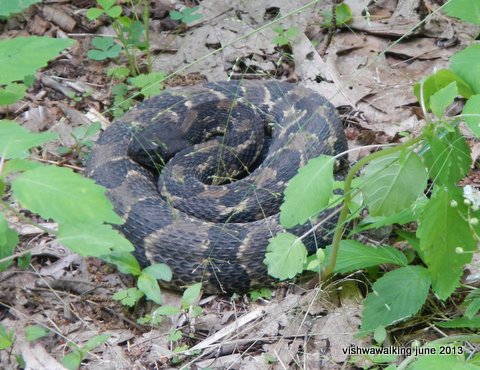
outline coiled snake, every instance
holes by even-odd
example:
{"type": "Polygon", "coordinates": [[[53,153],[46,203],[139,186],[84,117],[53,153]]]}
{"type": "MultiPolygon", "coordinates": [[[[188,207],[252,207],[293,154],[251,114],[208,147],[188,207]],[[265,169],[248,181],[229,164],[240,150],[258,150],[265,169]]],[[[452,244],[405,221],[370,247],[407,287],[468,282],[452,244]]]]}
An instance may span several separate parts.
{"type": "MultiPolygon", "coordinates": [[[[178,289],[195,282],[203,281],[206,292],[244,292],[256,286],[264,285],[270,280],[263,262],[268,240],[282,230],[278,214],[283,192],[288,182],[308,160],[321,154],[334,155],[346,150],[347,146],[341,124],[333,106],[323,97],[307,88],[275,80],[266,82],[250,81],[232,81],[169,89],[137,106],[105,130],[93,149],[86,166],[87,175],[108,189],[107,195],[113,203],[116,211],[126,221],[121,227],[122,232],[135,246],[135,255],[143,265],[162,262],[170,265],[174,279],[166,286],[178,289]]],[[[311,250],[324,245],[328,237],[319,231],[307,244],[311,250]]],[[[305,232],[312,225],[304,225],[289,231],[297,234],[305,232]]]]}

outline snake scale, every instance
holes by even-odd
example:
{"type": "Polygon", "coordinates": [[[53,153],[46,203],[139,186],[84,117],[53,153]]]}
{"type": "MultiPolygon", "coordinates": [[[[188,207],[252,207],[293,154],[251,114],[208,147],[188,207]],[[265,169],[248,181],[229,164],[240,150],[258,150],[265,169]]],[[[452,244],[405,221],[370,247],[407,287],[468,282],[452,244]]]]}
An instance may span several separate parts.
{"type": "MultiPolygon", "coordinates": [[[[86,174],[107,189],[107,194],[124,223],[119,229],[135,247],[135,255],[142,265],[165,262],[173,270],[172,282],[163,285],[170,288],[180,289],[195,282],[203,281],[205,292],[241,293],[270,282],[263,260],[269,239],[284,230],[279,222],[279,210],[287,183],[307,161],[321,154],[335,155],[346,150],[347,144],[341,124],[333,106],[322,96],[307,88],[285,82],[230,81],[167,89],[158,96],[146,100],[120,118],[107,128],[94,146],[86,165],[86,174]]],[[[318,232],[305,242],[311,253],[329,240],[325,232],[318,232]]],[[[312,227],[308,224],[288,230],[298,235],[312,227]]]]}

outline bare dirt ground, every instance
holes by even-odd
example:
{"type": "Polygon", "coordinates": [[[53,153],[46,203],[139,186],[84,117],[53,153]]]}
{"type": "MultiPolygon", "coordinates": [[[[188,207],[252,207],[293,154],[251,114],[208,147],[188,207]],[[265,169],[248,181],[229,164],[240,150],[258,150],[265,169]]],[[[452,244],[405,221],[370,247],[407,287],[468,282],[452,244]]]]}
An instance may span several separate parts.
{"type": "MultiPolygon", "coordinates": [[[[361,273],[329,281],[314,289],[299,283],[283,284],[276,287],[270,300],[261,299],[254,302],[247,296],[233,298],[205,295],[199,303],[203,311],[198,317],[185,313],[166,318],[156,327],[140,325],[136,320],[153,309],[146,302],[133,309],[127,309],[111,298],[118,289],[132,286],[133,281],[101,262],[76,256],[36,229],[13,217],[9,221],[22,235],[19,250],[33,248],[31,266],[24,271],[14,266],[0,275],[0,317],[2,325],[15,331],[16,338],[13,348],[0,354],[0,368],[17,369],[15,355],[21,354],[30,369],[61,369],[60,359],[71,350],[67,345],[70,340],[81,346],[95,334],[111,333],[109,341],[88,354],[82,365],[84,369],[313,369],[360,368],[373,366],[367,358],[349,356],[342,351],[351,345],[369,346],[372,339],[354,337],[360,323],[361,305],[368,283],[361,273]],[[22,328],[36,324],[51,328],[52,334],[33,343],[25,341],[22,328]],[[178,339],[170,336],[175,328],[182,334],[178,339]]],[[[185,4],[174,0],[151,1],[150,40],[155,70],[178,74],[167,80],[167,86],[240,78],[258,79],[277,78],[305,85],[329,98],[342,115],[351,150],[350,162],[369,153],[366,145],[398,142],[403,131],[417,132],[423,121],[422,113],[412,92],[413,83],[435,70],[448,66],[451,55],[465,47],[479,30],[435,12],[441,2],[414,0],[347,1],[353,12],[353,20],[340,29],[330,31],[321,25],[323,11],[331,9],[331,2],[320,1],[298,12],[309,1],[267,0],[248,1],[206,0],[199,2],[202,18],[184,27],[169,18],[168,11],[185,4]],[[276,35],[272,27],[262,27],[276,17],[290,14],[279,23],[283,28],[298,27],[300,31],[290,46],[280,48],[271,41],[276,35]]],[[[112,28],[103,21],[89,22],[85,15],[87,9],[95,5],[94,0],[51,0],[32,6],[25,14],[0,22],[0,39],[32,34],[74,38],[78,42],[42,70],[24,99],[0,114],[15,119],[34,132],[49,130],[60,133],[60,143],[48,145],[36,154],[40,160],[72,167],[82,173],[82,156],[61,156],[56,153],[59,146],[73,146],[72,129],[99,120],[105,128],[113,118],[106,110],[112,105],[112,80],[105,75],[105,70],[116,62],[96,62],[85,57],[96,34],[112,34],[112,28]]],[[[442,335],[428,328],[428,322],[407,321],[394,329],[389,339],[393,345],[405,346],[415,339],[428,340],[442,335]]],[[[181,294],[164,292],[166,304],[180,305],[181,294]]],[[[129,1],[119,1],[128,9],[129,1]]]]}

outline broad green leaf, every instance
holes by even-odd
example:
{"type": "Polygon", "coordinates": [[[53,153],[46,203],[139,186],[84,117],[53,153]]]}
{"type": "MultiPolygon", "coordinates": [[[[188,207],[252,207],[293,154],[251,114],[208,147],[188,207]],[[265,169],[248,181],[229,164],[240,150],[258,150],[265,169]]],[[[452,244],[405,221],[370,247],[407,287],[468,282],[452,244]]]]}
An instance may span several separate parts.
{"type": "Polygon", "coordinates": [[[420,241],[417,237],[414,232],[410,232],[403,230],[396,230],[396,232],[400,238],[408,242],[409,245],[419,254],[420,258],[424,259],[423,258],[423,253],[421,249],[420,248],[420,241]]]}
{"type": "Polygon", "coordinates": [[[104,14],[104,10],[97,8],[90,8],[89,10],[88,8],[86,15],[89,20],[92,21],[104,14]]]}
{"type": "Polygon", "coordinates": [[[478,94],[470,97],[465,104],[462,112],[463,118],[470,129],[476,137],[480,137],[480,94],[478,94]]]}
{"type": "Polygon", "coordinates": [[[16,14],[21,12],[29,7],[30,5],[41,2],[41,0],[0,0],[0,17],[7,17],[13,14],[16,14]]]}
{"type": "Polygon", "coordinates": [[[34,169],[40,167],[45,166],[43,163],[31,160],[19,159],[12,159],[5,162],[3,169],[0,175],[0,179],[5,179],[7,175],[17,172],[22,172],[34,169]]]}
{"type": "Polygon", "coordinates": [[[430,109],[430,102],[431,96],[440,90],[451,84],[452,82],[456,82],[457,84],[458,93],[462,96],[468,99],[473,93],[471,87],[460,76],[449,70],[442,69],[431,75],[430,75],[421,82],[414,85],[414,93],[417,98],[419,102],[421,102],[420,95],[420,91],[423,90],[423,96],[425,105],[427,109],[430,109]]]}
{"type": "Polygon", "coordinates": [[[53,133],[32,133],[15,122],[7,120],[0,120],[0,156],[6,159],[15,158],[26,158],[29,154],[28,149],[44,144],[45,142],[53,140],[57,138],[57,134],[53,133]]]}
{"type": "Polygon", "coordinates": [[[77,370],[80,366],[81,362],[83,358],[82,353],[78,350],[74,350],[73,352],[68,354],[61,359],[61,364],[69,370],[77,370]]]}
{"type": "Polygon", "coordinates": [[[107,342],[111,335],[109,334],[101,334],[93,337],[88,340],[85,344],[82,349],[86,351],[90,351],[99,346],[107,342]]]}
{"type": "Polygon", "coordinates": [[[153,312],[153,316],[161,315],[164,316],[172,316],[181,313],[181,312],[180,308],[172,306],[166,305],[165,306],[161,306],[158,308],[153,312]]]}
{"type": "Polygon", "coordinates": [[[147,297],[147,298],[160,305],[162,304],[162,300],[159,286],[157,280],[151,274],[146,274],[142,272],[139,276],[137,281],[137,285],[138,289],[142,291],[147,297]]]}
{"type": "Polygon", "coordinates": [[[438,134],[425,132],[425,137],[426,141],[429,145],[429,150],[424,153],[425,163],[429,170],[429,174],[435,183],[447,185],[457,182],[466,176],[470,168],[472,160],[470,154],[470,150],[463,136],[456,127],[452,132],[441,132],[445,135],[440,138],[438,134]]]}
{"type": "Polygon", "coordinates": [[[475,24],[480,25],[480,3],[476,0],[449,0],[445,5],[443,9],[445,13],[450,16],[455,17],[467,22],[475,24]]]}
{"type": "Polygon", "coordinates": [[[29,326],[25,328],[25,337],[28,342],[31,342],[43,337],[49,335],[50,331],[44,327],[38,326],[34,325],[36,326],[29,326]]]}
{"type": "Polygon", "coordinates": [[[95,184],[93,180],[85,178],[66,168],[49,166],[34,169],[23,173],[12,182],[12,188],[14,195],[23,206],[47,219],[52,219],[59,223],[66,222],[90,224],[107,222],[117,224],[123,221],[114,213],[112,205],[105,195],[105,188],[95,184]]]}
{"type": "MultiPolygon", "coordinates": [[[[478,62],[480,59],[480,44],[473,44],[452,56],[451,61],[450,69],[466,82],[470,86],[474,93],[479,94],[480,92],[480,63],[478,62]]],[[[467,95],[466,98],[470,98],[467,95]]]]}
{"type": "Polygon", "coordinates": [[[423,257],[431,277],[433,289],[439,298],[443,300],[449,297],[452,292],[460,285],[460,278],[463,273],[463,266],[472,260],[472,252],[476,250],[477,243],[473,237],[467,220],[468,216],[468,209],[463,203],[462,191],[457,188],[435,187],[431,198],[419,220],[419,226],[417,230],[417,235],[420,240],[420,247],[423,252],[423,257]],[[462,248],[465,253],[458,253],[458,248],[462,248]]]}
{"type": "Polygon", "coordinates": [[[444,328],[460,328],[479,329],[480,327],[480,316],[478,316],[471,318],[463,317],[459,317],[443,322],[436,322],[435,325],[444,328]]]}
{"type": "MultiPolygon", "coordinates": [[[[439,354],[433,355],[428,355],[418,356],[416,360],[408,367],[408,370],[451,370],[477,370],[480,368],[476,365],[465,362],[464,355],[459,356],[439,354]]],[[[436,353],[439,353],[439,349],[437,349],[436,353]]]]}
{"type": "Polygon", "coordinates": [[[434,93],[430,98],[430,107],[433,113],[440,119],[446,112],[447,107],[453,103],[455,98],[458,94],[457,82],[453,80],[450,84],[434,93]]]}
{"type": "Polygon", "coordinates": [[[10,105],[23,98],[27,89],[27,86],[21,83],[12,82],[4,87],[6,88],[0,88],[0,105],[10,105]]]}
{"type": "Polygon", "coordinates": [[[100,257],[111,253],[115,251],[126,252],[132,252],[134,248],[132,244],[109,225],[99,224],[73,223],[60,224],[59,228],[57,241],[61,244],[67,247],[72,251],[82,256],[87,256],[100,257]]]}
{"type": "Polygon", "coordinates": [[[122,304],[129,307],[133,307],[144,295],[145,294],[136,288],[130,288],[128,289],[120,290],[115,293],[112,297],[112,299],[116,300],[121,301],[122,304]]]}
{"type": "Polygon", "coordinates": [[[273,277],[280,280],[285,280],[293,277],[302,271],[307,258],[307,251],[305,246],[297,236],[284,232],[286,233],[281,233],[270,239],[267,248],[267,252],[263,261],[268,267],[268,273],[273,277]]]}
{"type": "Polygon", "coordinates": [[[185,309],[195,304],[198,299],[200,298],[202,286],[202,283],[197,283],[188,287],[184,292],[182,298],[182,304],[185,309]]]}
{"type": "MultiPolygon", "coordinates": [[[[11,256],[13,254],[15,247],[19,241],[19,237],[17,232],[9,227],[7,222],[4,217],[4,215],[0,212],[0,259],[11,256]]],[[[5,271],[12,262],[11,260],[0,263],[0,272],[5,271]]]]}
{"type": "MultiPolygon", "coordinates": [[[[342,240],[340,246],[334,271],[338,273],[342,273],[354,271],[365,268],[382,264],[391,264],[403,266],[406,266],[408,262],[404,254],[400,251],[390,246],[368,246],[354,240],[342,240]]],[[[331,252],[331,245],[325,249],[326,258],[330,258],[331,252]]]]}
{"type": "Polygon", "coordinates": [[[106,256],[101,256],[106,262],[114,264],[120,272],[126,274],[130,274],[134,276],[139,276],[142,270],[137,260],[131,253],[118,252],[114,252],[106,256]]]}
{"type": "Polygon", "coordinates": [[[280,208],[280,222],[286,228],[290,228],[298,224],[303,225],[309,218],[314,216],[327,207],[333,192],[334,179],[333,174],[333,167],[334,161],[333,157],[322,155],[309,161],[306,166],[299,169],[298,174],[290,180],[284,192],[284,200],[280,208]]]}
{"type": "Polygon", "coordinates": [[[76,41],[69,39],[55,39],[47,37],[31,36],[29,37],[22,37],[0,40],[0,65],[2,69],[0,76],[0,84],[7,84],[14,81],[19,81],[23,80],[25,76],[35,74],[36,70],[47,65],[47,62],[55,57],[64,49],[74,44],[76,41]]]}
{"type": "Polygon", "coordinates": [[[170,281],[172,277],[172,272],[168,265],[160,263],[156,264],[154,264],[149,266],[142,271],[145,273],[147,273],[155,277],[156,279],[166,281],[170,281]]]}
{"type": "Polygon", "coordinates": [[[387,326],[403,320],[417,313],[425,302],[427,297],[430,285],[430,278],[426,269],[421,266],[407,266],[388,272],[375,282],[372,287],[373,291],[369,293],[364,301],[364,306],[361,331],[373,331],[380,325],[387,326]]]}
{"type": "Polygon", "coordinates": [[[427,180],[427,173],[424,165],[418,155],[412,152],[406,153],[406,158],[401,159],[401,153],[397,152],[373,161],[366,166],[363,177],[363,181],[359,186],[363,193],[366,205],[369,209],[370,216],[389,216],[394,215],[411,206],[423,192],[426,186],[427,180]]]}

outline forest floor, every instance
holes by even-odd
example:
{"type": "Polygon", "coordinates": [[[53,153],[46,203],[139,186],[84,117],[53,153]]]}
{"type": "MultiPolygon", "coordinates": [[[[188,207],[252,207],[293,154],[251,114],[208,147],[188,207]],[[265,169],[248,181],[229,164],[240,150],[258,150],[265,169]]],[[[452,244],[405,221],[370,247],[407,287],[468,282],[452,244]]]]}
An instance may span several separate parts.
{"type": "MultiPolygon", "coordinates": [[[[98,333],[112,334],[107,344],[91,350],[82,363],[84,369],[328,369],[369,368],[382,359],[348,355],[345,351],[350,346],[369,347],[371,338],[356,338],[368,279],[360,273],[328,281],[313,289],[302,283],[279,284],[273,291],[271,299],[252,300],[251,295],[233,298],[206,295],[197,303],[203,310],[197,317],[187,312],[166,318],[155,327],[137,324],[137,319],[153,309],[148,302],[130,310],[111,298],[116,291],[133,285],[133,281],[102,262],[77,256],[20,219],[10,218],[9,222],[21,235],[21,248],[32,249],[31,265],[26,271],[14,266],[0,275],[0,323],[9,329],[15,329],[16,339],[13,348],[0,354],[0,368],[12,369],[17,367],[14,354],[20,354],[32,369],[61,369],[60,359],[71,350],[69,340],[81,346],[98,333]],[[54,333],[31,344],[21,334],[24,328],[37,323],[54,329],[54,333]]],[[[175,74],[166,80],[165,87],[240,78],[257,79],[275,78],[304,85],[327,97],[336,107],[342,116],[350,148],[349,161],[354,162],[373,150],[369,146],[400,142],[403,132],[418,133],[423,123],[423,113],[413,93],[413,84],[435,70],[448,67],[451,56],[466,46],[479,29],[437,13],[438,1],[404,0],[347,0],[354,17],[346,25],[333,31],[322,25],[324,13],[331,9],[331,1],[321,1],[304,8],[310,1],[268,0],[247,1],[207,0],[199,2],[200,19],[184,24],[169,18],[169,12],[186,4],[174,0],[153,1],[150,16],[150,46],[154,70],[175,74]],[[273,41],[277,34],[274,27],[299,29],[281,48],[273,41]],[[275,26],[263,27],[274,19],[289,14],[275,26]]],[[[98,120],[104,129],[112,120],[115,83],[105,72],[110,67],[126,62],[122,58],[95,62],[87,57],[93,36],[114,34],[112,28],[105,20],[88,21],[86,10],[96,5],[94,0],[49,0],[31,7],[23,14],[0,22],[0,39],[31,35],[72,38],[77,42],[40,72],[25,98],[0,114],[15,119],[34,132],[49,130],[59,134],[60,140],[45,146],[38,156],[42,161],[69,166],[82,174],[85,151],[71,155],[59,155],[59,147],[74,147],[74,131],[98,120]]],[[[405,348],[414,340],[427,341],[443,335],[424,322],[405,321],[392,330],[389,339],[392,345],[405,348]]],[[[181,293],[163,291],[165,303],[181,306],[181,293]]],[[[131,9],[129,1],[120,1],[125,9],[131,9]]],[[[376,236],[365,235],[375,243],[376,236]]]]}

